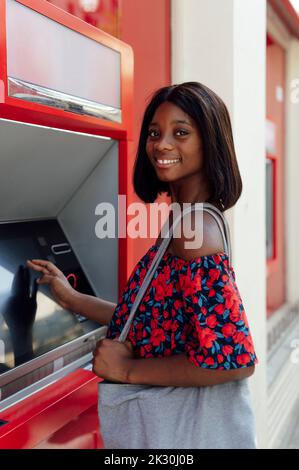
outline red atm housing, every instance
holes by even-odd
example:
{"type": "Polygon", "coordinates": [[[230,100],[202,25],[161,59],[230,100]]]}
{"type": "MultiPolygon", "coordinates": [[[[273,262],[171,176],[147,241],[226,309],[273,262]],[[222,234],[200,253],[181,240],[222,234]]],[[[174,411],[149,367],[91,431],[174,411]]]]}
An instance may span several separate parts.
{"type": "MultiPolygon", "coordinates": [[[[86,157],[83,153],[79,160],[85,173],[81,175],[79,170],[74,170],[72,142],[78,141],[84,151],[86,140],[86,151],[98,173],[92,179],[103,173],[101,200],[105,200],[105,191],[109,192],[109,180],[106,187],[104,183],[110,175],[114,182],[113,202],[120,195],[127,195],[127,165],[128,143],[132,138],[133,66],[133,54],[130,46],[43,0],[0,0],[0,125],[3,129],[1,136],[14,135],[16,139],[16,162],[29,167],[32,163],[30,151],[25,148],[23,156],[19,152],[23,142],[18,142],[21,131],[34,136],[30,139],[57,145],[62,157],[57,157],[55,165],[63,164],[66,169],[69,160],[70,171],[61,176],[58,168],[53,172],[60,177],[51,181],[58,193],[60,184],[63,197],[59,214],[68,234],[74,237],[74,243],[78,248],[77,255],[84,260],[85,272],[90,275],[96,292],[109,300],[109,294],[101,290],[101,282],[97,285],[96,267],[92,267],[92,260],[85,258],[87,251],[81,250],[72,222],[76,213],[76,205],[69,203],[71,193],[75,202],[84,199],[79,191],[86,178],[90,178],[90,168],[84,167],[86,157]],[[98,144],[107,146],[100,152],[107,153],[109,144],[101,138],[110,138],[117,156],[114,166],[101,170],[101,163],[92,159],[91,150],[98,144]],[[77,187],[71,187],[73,170],[77,177],[77,187]],[[63,179],[70,182],[70,193],[62,185],[63,179]]],[[[99,380],[88,367],[64,366],[64,357],[55,355],[53,373],[46,377],[47,383],[32,379],[27,391],[18,389],[15,401],[12,393],[7,405],[0,410],[0,448],[103,448],[97,415],[97,385],[99,380]]],[[[45,208],[45,215],[38,204],[41,192],[34,199],[27,186],[32,187],[34,172],[31,181],[23,182],[13,189],[16,200],[13,213],[9,213],[2,200],[0,204],[0,222],[38,219],[44,216],[56,217],[55,200],[45,208]]],[[[118,286],[113,295],[116,300],[126,282],[127,243],[125,237],[116,240],[118,256],[114,271],[117,275],[113,284],[118,286]]],[[[42,173],[49,162],[36,160],[37,170],[44,178],[44,184],[47,188],[47,176],[42,173]]],[[[10,163],[6,160],[5,148],[12,149],[12,142],[0,150],[0,155],[7,164],[9,178],[10,163]]],[[[81,208],[82,214],[95,207],[87,199],[81,208]]],[[[4,195],[7,199],[12,189],[3,179],[4,195]]],[[[109,267],[101,265],[97,267],[107,275],[109,267]]],[[[44,158],[45,148],[40,148],[40,159],[44,158]]],[[[30,377],[36,372],[33,365],[30,377]]],[[[85,185],[85,192],[90,185],[85,185]]],[[[104,256],[104,248],[100,250],[104,256]]]]}

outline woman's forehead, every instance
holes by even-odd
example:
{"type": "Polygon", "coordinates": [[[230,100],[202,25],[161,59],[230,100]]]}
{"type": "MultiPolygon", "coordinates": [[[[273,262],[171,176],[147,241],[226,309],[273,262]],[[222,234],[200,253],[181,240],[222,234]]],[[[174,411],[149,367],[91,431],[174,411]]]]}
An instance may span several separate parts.
{"type": "Polygon", "coordinates": [[[175,124],[179,123],[180,124],[188,124],[192,126],[194,125],[193,119],[178,106],[172,103],[168,102],[164,102],[157,108],[154,114],[151,124],[153,125],[158,123],[157,121],[161,119],[166,119],[171,121],[171,123],[175,124]]]}

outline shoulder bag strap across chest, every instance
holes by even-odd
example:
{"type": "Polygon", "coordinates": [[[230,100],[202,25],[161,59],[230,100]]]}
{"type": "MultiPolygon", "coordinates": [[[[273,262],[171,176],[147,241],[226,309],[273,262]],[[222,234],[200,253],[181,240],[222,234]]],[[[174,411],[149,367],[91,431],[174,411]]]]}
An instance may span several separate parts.
{"type": "MultiPolygon", "coordinates": [[[[135,314],[156,270],[159,264],[161,259],[166,251],[172,237],[174,229],[180,221],[182,217],[194,210],[205,210],[210,213],[214,217],[218,224],[222,235],[225,251],[228,255],[230,264],[231,260],[231,249],[230,242],[229,227],[227,222],[220,210],[217,209],[214,205],[204,202],[191,205],[180,214],[175,220],[171,227],[167,230],[166,235],[163,239],[147,273],[133,303],[129,316],[117,341],[125,342],[131,326],[135,314]],[[220,221],[219,219],[223,220],[224,232],[220,221]]],[[[161,233],[164,233],[162,228],[161,233]]],[[[167,224],[168,220],[165,225],[167,224]]]]}

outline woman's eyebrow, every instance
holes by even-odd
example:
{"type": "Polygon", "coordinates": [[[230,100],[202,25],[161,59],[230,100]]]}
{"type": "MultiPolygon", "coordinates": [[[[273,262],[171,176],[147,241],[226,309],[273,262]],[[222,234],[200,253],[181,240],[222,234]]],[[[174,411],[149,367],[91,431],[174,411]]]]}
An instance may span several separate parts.
{"type": "Polygon", "coordinates": [[[192,126],[192,125],[189,121],[185,120],[175,120],[170,123],[186,124],[190,126],[192,126]]]}
{"type": "MultiPolygon", "coordinates": [[[[174,120],[170,123],[173,124],[186,124],[192,127],[194,126],[188,121],[186,120],[174,120]]],[[[158,125],[158,123],[156,122],[151,122],[150,125],[158,125]]]]}

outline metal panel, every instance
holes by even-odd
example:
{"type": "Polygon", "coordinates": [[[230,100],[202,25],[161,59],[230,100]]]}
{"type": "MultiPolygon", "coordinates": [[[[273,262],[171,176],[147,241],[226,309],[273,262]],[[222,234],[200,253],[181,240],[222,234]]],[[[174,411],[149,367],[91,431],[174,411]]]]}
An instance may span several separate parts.
{"type": "Polygon", "coordinates": [[[89,113],[96,112],[98,104],[106,105],[107,117],[109,119],[109,108],[112,120],[118,120],[120,116],[112,112],[120,108],[120,53],[58,23],[12,0],[7,0],[6,18],[7,48],[7,75],[11,78],[9,90],[10,96],[41,102],[52,106],[63,107],[63,101],[70,101],[73,106],[68,110],[85,113],[84,106],[90,107],[89,113]],[[76,96],[78,100],[71,99],[76,96]]]}

